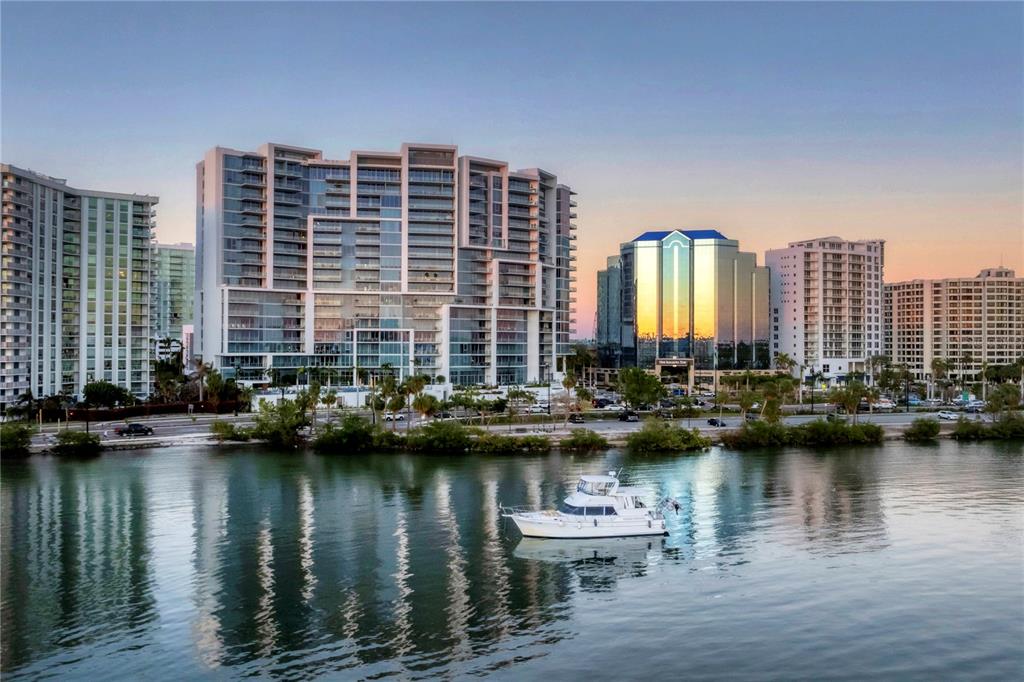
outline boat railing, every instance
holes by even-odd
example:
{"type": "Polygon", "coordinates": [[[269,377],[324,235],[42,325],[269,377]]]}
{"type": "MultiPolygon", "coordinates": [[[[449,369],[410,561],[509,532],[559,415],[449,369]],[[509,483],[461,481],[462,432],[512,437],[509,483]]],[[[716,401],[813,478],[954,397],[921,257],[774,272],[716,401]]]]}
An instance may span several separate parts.
{"type": "Polygon", "coordinates": [[[518,514],[531,513],[542,511],[540,507],[535,506],[519,505],[508,506],[503,505],[498,508],[500,508],[501,516],[510,516],[518,514]]]}

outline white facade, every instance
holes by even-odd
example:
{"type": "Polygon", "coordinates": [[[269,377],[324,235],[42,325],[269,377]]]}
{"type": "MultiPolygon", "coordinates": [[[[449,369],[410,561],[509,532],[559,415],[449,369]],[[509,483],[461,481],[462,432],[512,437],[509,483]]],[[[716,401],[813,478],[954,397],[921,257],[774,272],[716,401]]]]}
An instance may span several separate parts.
{"type": "Polygon", "coordinates": [[[850,371],[865,372],[868,368],[868,358],[883,353],[883,308],[884,240],[845,241],[837,236],[790,242],[787,248],[766,251],[765,261],[771,272],[771,356],[784,352],[802,366],[804,376],[820,371],[828,381],[842,380],[850,371]]]}
{"type": "Polygon", "coordinates": [[[904,364],[917,380],[930,379],[933,359],[941,359],[949,363],[949,378],[974,377],[981,371],[983,362],[990,366],[1010,364],[1024,356],[1024,278],[1016,277],[1014,271],[1006,268],[990,268],[980,272],[976,278],[920,279],[885,285],[886,353],[895,364],[904,364]]]}
{"type": "Polygon", "coordinates": [[[197,279],[195,329],[196,354],[219,368],[255,384],[304,372],[335,384],[355,384],[387,364],[401,376],[423,374],[457,384],[512,384],[553,376],[567,351],[572,325],[575,259],[574,192],[540,169],[514,171],[504,162],[458,155],[455,146],[406,144],[397,152],[352,152],[346,160],[327,160],[316,150],[267,143],[253,153],[214,147],[197,166],[197,279]]]}
{"type": "Polygon", "coordinates": [[[0,406],[8,406],[28,391],[36,398],[62,393],[79,397],[85,382],[104,379],[127,389],[139,398],[149,395],[151,380],[150,371],[151,245],[156,197],[80,190],[67,186],[66,181],[4,164],[0,168],[3,179],[2,228],[2,308],[0,312],[0,406]]]}

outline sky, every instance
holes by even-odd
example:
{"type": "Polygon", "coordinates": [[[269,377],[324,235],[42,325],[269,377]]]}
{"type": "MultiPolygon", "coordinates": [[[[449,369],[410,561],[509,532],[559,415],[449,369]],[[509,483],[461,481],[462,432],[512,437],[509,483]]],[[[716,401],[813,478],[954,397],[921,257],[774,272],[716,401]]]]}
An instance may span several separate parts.
{"type": "Polygon", "coordinates": [[[1024,3],[565,4],[16,3],[0,2],[0,146],[3,161],[66,179],[75,187],[159,195],[157,236],[164,242],[195,241],[195,164],[212,145],[251,150],[268,141],[322,149],[328,158],[347,158],[350,149],[397,150],[402,142],[457,143],[462,153],[506,160],[514,167],[543,167],[578,191],[578,335],[590,336],[594,315],[595,272],[621,243],[650,228],[716,228],[757,254],[790,241],[828,235],[887,239],[886,280],[967,275],[1000,263],[1024,272],[1024,3]]]}

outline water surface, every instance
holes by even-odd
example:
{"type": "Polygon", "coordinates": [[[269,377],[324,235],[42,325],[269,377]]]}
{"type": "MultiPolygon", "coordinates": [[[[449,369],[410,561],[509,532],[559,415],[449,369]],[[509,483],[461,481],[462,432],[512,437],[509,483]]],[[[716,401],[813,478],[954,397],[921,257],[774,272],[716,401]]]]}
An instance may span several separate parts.
{"type": "Polygon", "coordinates": [[[623,454],[499,458],[395,456],[330,457],[252,452],[246,449],[185,448],[113,453],[85,463],[39,458],[2,468],[2,647],[4,678],[125,679],[156,675],[187,679],[257,676],[287,679],[492,675],[499,678],[600,679],[716,679],[1009,679],[1024,672],[1024,451],[1022,445],[941,445],[739,454],[721,450],[694,456],[631,459],[623,454]],[[521,542],[498,515],[498,504],[554,505],[581,474],[621,468],[628,483],[648,486],[681,502],[666,539],[574,543],[521,542]]]}

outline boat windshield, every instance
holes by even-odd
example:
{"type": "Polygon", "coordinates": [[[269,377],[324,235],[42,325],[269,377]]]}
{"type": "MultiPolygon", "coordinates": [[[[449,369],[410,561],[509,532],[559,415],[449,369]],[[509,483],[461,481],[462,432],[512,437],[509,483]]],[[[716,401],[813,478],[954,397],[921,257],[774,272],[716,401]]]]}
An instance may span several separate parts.
{"type": "Polygon", "coordinates": [[[613,482],[591,482],[584,480],[580,480],[577,487],[577,491],[589,495],[609,495],[613,486],[613,482]]]}

